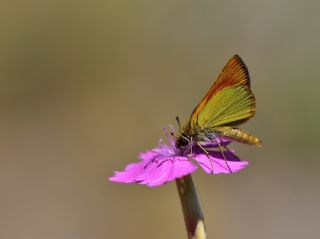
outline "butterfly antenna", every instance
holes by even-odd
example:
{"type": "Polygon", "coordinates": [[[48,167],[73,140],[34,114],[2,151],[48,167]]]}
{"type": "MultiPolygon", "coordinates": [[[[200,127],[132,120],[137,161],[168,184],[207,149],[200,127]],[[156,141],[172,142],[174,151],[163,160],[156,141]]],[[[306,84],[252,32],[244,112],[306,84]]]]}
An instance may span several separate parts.
{"type": "Polygon", "coordinates": [[[181,132],[182,134],[182,131],[179,117],[177,116],[176,115],[176,120],[178,124],[180,134],[181,132]]]}

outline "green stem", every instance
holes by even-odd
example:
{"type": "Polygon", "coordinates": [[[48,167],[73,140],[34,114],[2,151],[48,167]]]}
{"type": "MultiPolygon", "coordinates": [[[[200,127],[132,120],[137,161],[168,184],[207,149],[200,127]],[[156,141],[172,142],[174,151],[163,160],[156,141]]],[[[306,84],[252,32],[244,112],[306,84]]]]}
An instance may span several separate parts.
{"type": "Polygon", "coordinates": [[[200,205],[194,185],[190,174],[180,178],[176,179],[177,188],[179,193],[181,203],[183,211],[185,223],[188,235],[188,239],[206,239],[206,234],[205,230],[203,213],[202,213],[200,205]]]}

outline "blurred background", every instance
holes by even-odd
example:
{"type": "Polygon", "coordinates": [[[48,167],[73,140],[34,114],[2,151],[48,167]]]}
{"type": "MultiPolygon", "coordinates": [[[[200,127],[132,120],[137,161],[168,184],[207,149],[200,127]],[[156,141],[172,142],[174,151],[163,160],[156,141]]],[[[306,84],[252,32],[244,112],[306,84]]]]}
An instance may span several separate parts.
{"type": "Polygon", "coordinates": [[[170,124],[176,125],[176,115],[186,122],[196,104],[200,101],[227,61],[233,54],[239,54],[247,64],[252,80],[252,88],[257,98],[257,116],[242,127],[263,139],[264,146],[259,148],[242,145],[234,145],[240,158],[252,162],[246,170],[233,175],[210,176],[199,170],[193,176],[205,215],[208,238],[291,238],[319,238],[320,232],[319,146],[318,141],[320,112],[319,99],[320,26],[319,3],[315,1],[211,1],[207,0],[193,1],[149,1],[145,0],[131,1],[118,0],[100,1],[1,1],[0,6],[0,174],[0,239],[44,239],[167,238],[187,238],[175,182],[154,189],[139,185],[112,184],[107,179],[116,170],[121,170],[129,163],[137,160],[137,153],[154,147],[163,135],[162,128],[170,124]]]}

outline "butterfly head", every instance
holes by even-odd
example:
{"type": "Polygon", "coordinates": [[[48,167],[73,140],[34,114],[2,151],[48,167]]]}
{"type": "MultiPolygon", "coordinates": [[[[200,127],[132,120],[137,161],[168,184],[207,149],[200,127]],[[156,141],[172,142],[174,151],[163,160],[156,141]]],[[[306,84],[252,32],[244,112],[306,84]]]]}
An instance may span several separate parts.
{"type": "Polygon", "coordinates": [[[184,133],[181,133],[177,138],[176,143],[176,147],[179,148],[184,147],[190,144],[190,140],[188,136],[184,133]]]}

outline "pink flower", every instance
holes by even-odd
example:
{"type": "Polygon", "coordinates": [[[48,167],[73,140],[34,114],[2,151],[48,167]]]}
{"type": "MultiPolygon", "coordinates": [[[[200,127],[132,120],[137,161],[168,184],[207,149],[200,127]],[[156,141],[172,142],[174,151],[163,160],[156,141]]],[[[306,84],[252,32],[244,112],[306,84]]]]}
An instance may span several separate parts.
{"type": "MultiPolygon", "coordinates": [[[[175,145],[175,138],[169,140],[171,145],[169,146],[160,142],[158,147],[139,154],[140,161],[136,163],[132,163],[127,166],[124,171],[120,172],[116,171],[114,176],[109,178],[109,181],[121,183],[135,183],[144,184],[151,187],[158,186],[191,173],[197,169],[197,165],[201,167],[207,174],[228,174],[239,171],[247,166],[249,162],[242,161],[234,154],[234,150],[224,151],[227,161],[225,161],[222,154],[218,149],[218,144],[211,142],[207,142],[205,147],[211,150],[207,150],[208,155],[201,149],[197,146],[193,146],[193,153],[184,155],[175,145]]],[[[220,143],[226,145],[231,142],[227,140],[221,140],[220,143]]]]}

